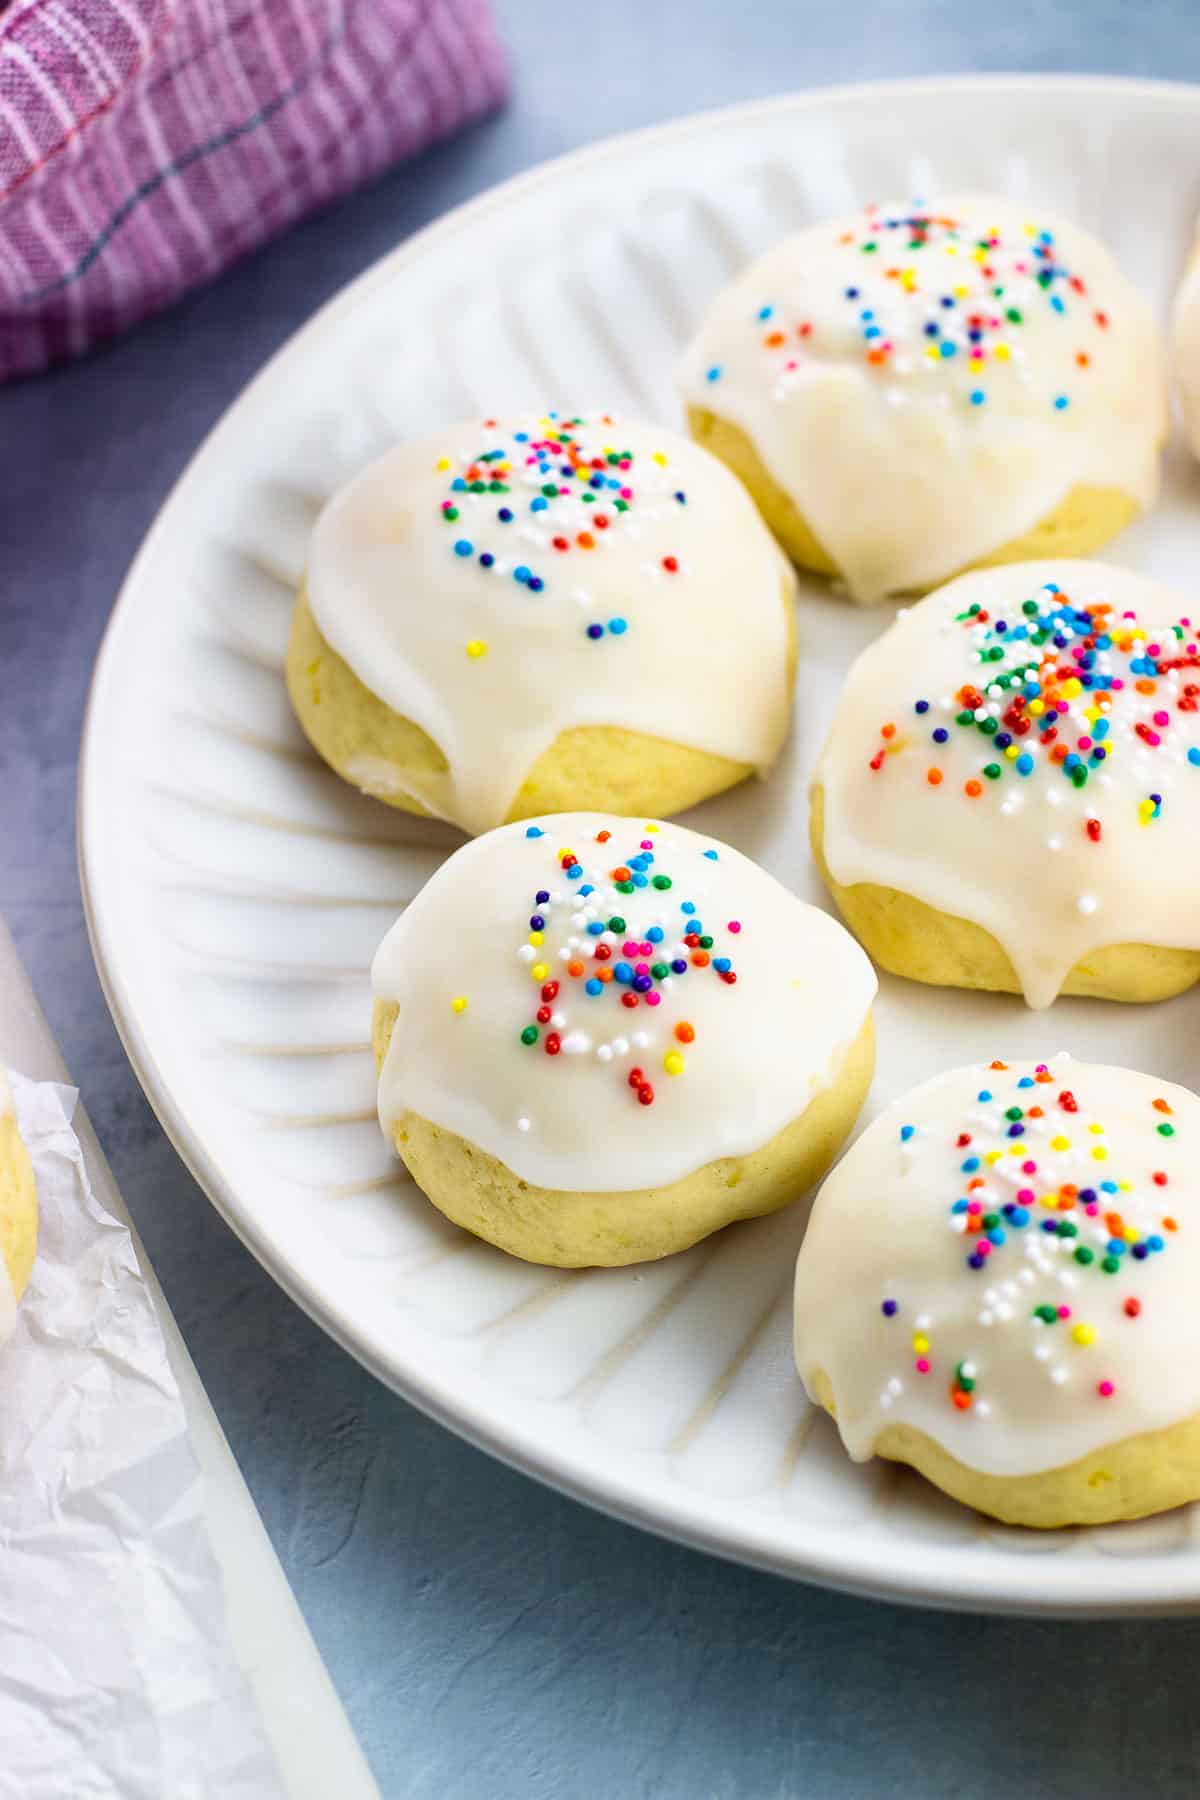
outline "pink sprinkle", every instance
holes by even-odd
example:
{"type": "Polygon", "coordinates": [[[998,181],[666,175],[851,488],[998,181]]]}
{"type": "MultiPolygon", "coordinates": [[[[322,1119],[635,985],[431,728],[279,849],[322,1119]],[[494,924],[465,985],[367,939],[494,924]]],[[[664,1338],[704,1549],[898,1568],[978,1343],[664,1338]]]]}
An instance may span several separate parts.
{"type": "Polygon", "coordinates": [[[930,1372],[931,1365],[928,1359],[924,1357],[917,1358],[915,1365],[917,1372],[924,1374],[930,1372]]]}
{"type": "Polygon", "coordinates": [[[742,927],[739,921],[735,920],[730,920],[727,927],[730,932],[734,934],[740,933],[742,927]]]}
{"type": "Polygon", "coordinates": [[[1167,727],[1170,722],[1170,716],[1166,711],[1160,710],[1153,713],[1153,722],[1160,727],[1167,727]]]}
{"type": "Polygon", "coordinates": [[[648,1006],[658,1006],[661,1002],[661,995],[658,991],[650,990],[641,997],[648,1006]]]}
{"type": "Polygon", "coordinates": [[[1069,710],[1069,702],[1064,700],[1060,700],[1055,703],[1055,710],[1060,715],[1065,715],[1069,710]]]}
{"type": "Polygon", "coordinates": [[[1109,682],[1109,686],[1111,690],[1122,690],[1125,684],[1122,678],[1114,677],[1109,682]]]}
{"type": "Polygon", "coordinates": [[[988,1238],[980,1238],[977,1242],[976,1247],[978,1254],[985,1256],[989,1255],[994,1247],[988,1238]]]}
{"type": "Polygon", "coordinates": [[[644,850],[652,850],[654,846],[651,840],[641,840],[640,848],[644,850]]]}
{"type": "Polygon", "coordinates": [[[1058,1318],[1065,1319],[1070,1317],[1070,1308],[1066,1305],[1059,1305],[1057,1308],[1058,1318]]]}
{"type": "Polygon", "coordinates": [[[622,487],[619,491],[621,497],[627,500],[631,500],[633,497],[633,490],[628,487],[622,487]]]}
{"type": "Polygon", "coordinates": [[[1021,1164],[1022,1170],[1025,1174],[1032,1175],[1036,1173],[1037,1165],[1035,1161],[1031,1160],[1026,1160],[1021,1164]]]}
{"type": "Polygon", "coordinates": [[[1098,1215],[1099,1211],[1099,1207],[1098,1203],[1095,1202],[1086,1204],[1085,1211],[1089,1217],[1094,1217],[1098,1215]]]}
{"type": "Polygon", "coordinates": [[[1077,740],[1077,749],[1081,751],[1088,751],[1092,746],[1092,740],[1090,736],[1083,735],[1077,740]]]}
{"type": "Polygon", "coordinates": [[[647,957],[651,955],[653,947],[648,941],[641,943],[638,947],[638,951],[643,957],[647,957]]]}
{"type": "Polygon", "coordinates": [[[1105,1379],[1098,1383],[1097,1391],[1100,1396],[1106,1398],[1111,1397],[1115,1391],[1114,1383],[1110,1380],[1105,1379]]]}
{"type": "Polygon", "coordinates": [[[1029,1205],[1033,1203],[1035,1198],[1033,1190],[1028,1188],[1023,1188],[1017,1191],[1017,1201],[1023,1205],[1029,1205]]]}
{"type": "Polygon", "coordinates": [[[628,957],[636,956],[639,952],[639,946],[636,940],[626,940],[622,946],[623,954],[628,957]]]}
{"type": "Polygon", "coordinates": [[[644,962],[640,962],[635,965],[635,974],[639,976],[650,976],[650,969],[648,964],[644,962]]]}
{"type": "Polygon", "coordinates": [[[979,1215],[982,1211],[982,1204],[978,1201],[972,1201],[968,1203],[968,1213],[972,1215],[979,1215]]]}

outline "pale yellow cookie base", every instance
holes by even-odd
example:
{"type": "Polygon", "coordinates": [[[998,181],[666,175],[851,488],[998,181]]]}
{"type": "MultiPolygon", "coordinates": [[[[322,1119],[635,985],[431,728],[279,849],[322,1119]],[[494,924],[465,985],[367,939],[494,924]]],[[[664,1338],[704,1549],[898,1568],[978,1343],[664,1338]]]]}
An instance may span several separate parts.
{"type": "MultiPolygon", "coordinates": [[[[718,1159],[683,1179],[658,1189],[576,1194],[542,1188],[522,1180],[503,1163],[466,1140],[412,1113],[402,1114],[394,1128],[395,1149],[413,1177],[434,1205],[455,1223],[525,1261],[562,1267],[619,1266],[658,1259],[681,1251],[731,1222],[776,1211],[800,1196],[824,1175],[852,1128],[870,1086],[875,1056],[873,1025],[868,1015],[833,1084],[819,1094],[799,1117],[758,1150],[744,1157],[718,1159]]],[[[395,1004],[376,1001],[371,1031],[377,1063],[381,1068],[399,1009],[395,1004]]]]}
{"type": "MultiPolygon", "coordinates": [[[[704,409],[688,407],[688,422],[692,437],[729,467],[747,487],[763,518],[791,560],[799,566],[827,577],[841,573],[785,490],[771,477],[748,436],[739,428],[704,409]]],[[[1084,485],[1072,489],[1058,507],[1030,531],[966,566],[976,568],[1040,558],[1086,557],[1116,535],[1139,514],[1136,502],[1119,489],[1084,485]]],[[[966,570],[947,570],[927,586],[909,592],[926,592],[966,570]]]]}
{"type": "MultiPolygon", "coordinates": [[[[532,766],[502,823],[562,811],[596,811],[662,817],[673,816],[753,775],[752,765],[622,728],[591,725],[565,730],[532,766]]],[[[347,771],[361,758],[396,771],[398,779],[444,774],[448,765],[442,751],[418,725],[396,713],[361,681],[322,635],[302,590],[296,605],[286,665],[287,690],[300,723],[317,752],[344,780],[390,805],[426,817],[428,809],[391,782],[357,779],[347,771]]],[[[781,596],[788,618],[788,683],[794,676],[796,656],[794,608],[789,590],[781,596]]]]}
{"type": "Polygon", "coordinates": [[[10,1113],[0,1118],[0,1254],[5,1262],[16,1299],[20,1298],[28,1282],[36,1251],[38,1219],[38,1203],[34,1176],[28,1153],[19,1134],[15,1117],[10,1113]]]}
{"type": "MultiPolygon", "coordinates": [[[[1008,1477],[982,1473],[963,1464],[925,1433],[907,1425],[890,1425],[880,1434],[873,1449],[882,1458],[908,1464],[952,1498],[1005,1523],[1047,1530],[1082,1525],[1100,1525],[1157,1514],[1200,1498],[1200,1414],[1172,1426],[1132,1436],[1068,1464],[1032,1475],[1008,1477]]],[[[812,1381],[820,1404],[836,1419],[835,1397],[827,1374],[818,1370],[812,1381]]]]}
{"type": "MultiPolygon", "coordinates": [[[[845,887],[833,880],[824,857],[824,791],[817,785],[811,793],[810,836],[814,858],[844,920],[875,963],[893,974],[930,984],[1019,994],[1022,990],[1009,957],[995,937],[978,924],[940,911],[899,890],[868,883],[845,887]]],[[[1184,991],[1200,980],[1200,951],[1123,942],[1098,949],[1072,967],[1060,993],[1135,1003],[1161,1001],[1184,991]]]]}

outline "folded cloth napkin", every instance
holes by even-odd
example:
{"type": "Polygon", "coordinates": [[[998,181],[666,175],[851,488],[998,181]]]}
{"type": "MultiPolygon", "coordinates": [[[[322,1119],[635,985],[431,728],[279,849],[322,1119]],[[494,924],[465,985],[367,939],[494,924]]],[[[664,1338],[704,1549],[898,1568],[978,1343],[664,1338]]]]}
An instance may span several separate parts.
{"type": "Polygon", "coordinates": [[[504,95],[504,64],[486,0],[12,0],[0,0],[0,381],[80,353],[172,300],[309,211],[494,106],[504,95]]]}

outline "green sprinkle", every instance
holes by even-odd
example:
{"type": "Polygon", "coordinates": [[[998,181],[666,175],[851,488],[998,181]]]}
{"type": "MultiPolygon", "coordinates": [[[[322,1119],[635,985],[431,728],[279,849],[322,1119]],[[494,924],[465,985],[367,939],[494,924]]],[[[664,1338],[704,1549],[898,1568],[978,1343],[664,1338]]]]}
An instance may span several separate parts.
{"type": "Polygon", "coordinates": [[[984,766],[983,771],[984,775],[991,780],[995,780],[999,779],[1002,773],[1001,765],[994,763],[990,763],[984,766]]]}
{"type": "Polygon", "coordinates": [[[1163,1122],[1157,1126],[1158,1134],[1164,1137],[1172,1137],[1175,1133],[1175,1129],[1169,1122],[1163,1122]]]}
{"type": "Polygon", "coordinates": [[[1058,1226],[1059,1235],[1068,1238],[1072,1238],[1078,1236],[1078,1227],[1072,1223],[1065,1221],[1061,1221],[1058,1226]]]}
{"type": "Polygon", "coordinates": [[[651,973],[654,978],[658,980],[664,980],[671,972],[669,963],[659,962],[651,965],[651,973]]]}
{"type": "Polygon", "coordinates": [[[1006,310],[1005,316],[1007,321],[1015,325],[1023,323],[1023,316],[1019,308],[1011,307],[1006,310]]]}
{"type": "Polygon", "coordinates": [[[672,885],[672,880],[667,876],[659,874],[652,878],[652,885],[656,890],[663,891],[669,890],[672,885]]]}
{"type": "Polygon", "coordinates": [[[1053,1305],[1041,1304],[1033,1309],[1033,1316],[1048,1325],[1055,1324],[1058,1319],[1057,1309],[1053,1305]]]}
{"type": "Polygon", "coordinates": [[[1073,1253],[1074,1260],[1081,1265],[1086,1266],[1091,1264],[1094,1260],[1094,1252],[1088,1246],[1078,1246],[1073,1253]]]}
{"type": "Polygon", "coordinates": [[[452,522],[458,519],[459,515],[459,511],[457,507],[449,506],[444,509],[442,516],[448,522],[452,522]]]}
{"type": "Polygon", "coordinates": [[[526,1045],[532,1045],[538,1041],[538,1029],[534,1025],[529,1025],[524,1028],[520,1034],[521,1042],[526,1045]]]}
{"type": "Polygon", "coordinates": [[[1121,1266],[1120,1258],[1112,1255],[1106,1255],[1102,1260],[1100,1265],[1103,1271],[1110,1274],[1118,1272],[1121,1266]]]}
{"type": "Polygon", "coordinates": [[[1007,1109],[1004,1116],[1010,1121],[1014,1122],[1018,1121],[1024,1117],[1023,1109],[1015,1105],[1007,1109]]]}
{"type": "Polygon", "coordinates": [[[974,723],[974,714],[969,710],[962,710],[956,716],[956,723],[962,726],[966,726],[974,723]]]}
{"type": "Polygon", "coordinates": [[[558,490],[557,485],[553,483],[545,483],[541,488],[542,495],[548,498],[553,498],[557,496],[558,490]]]}
{"type": "Polygon", "coordinates": [[[619,893],[626,894],[630,894],[634,892],[634,882],[631,880],[617,883],[616,888],[619,893]]]}
{"type": "Polygon", "coordinates": [[[708,934],[699,936],[699,947],[708,950],[712,948],[714,939],[708,934]]]}
{"type": "Polygon", "coordinates": [[[608,921],[608,929],[615,933],[623,933],[626,929],[626,921],[621,915],[612,915],[608,921]]]}

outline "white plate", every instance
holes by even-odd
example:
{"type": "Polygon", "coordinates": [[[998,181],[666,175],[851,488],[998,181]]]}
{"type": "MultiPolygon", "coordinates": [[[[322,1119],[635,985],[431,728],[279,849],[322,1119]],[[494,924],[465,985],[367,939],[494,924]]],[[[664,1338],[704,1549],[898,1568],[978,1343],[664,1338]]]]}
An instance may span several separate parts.
{"type": "MultiPolygon", "coordinates": [[[[802,1211],[737,1228],[669,1262],[627,1271],[562,1274],[513,1262],[445,1224],[396,1167],[375,1124],[366,964],[393,916],[456,840],[452,831],[408,820],[350,792],[310,754],[290,714],[280,676],[293,595],[314,513],[332,488],[390,442],[462,416],[524,407],[604,405],[675,422],[674,355],[708,297],[747,258],[790,229],[871,198],[969,188],[997,190],[1070,215],[1101,233],[1163,311],[1188,249],[1200,193],[1200,89],[1095,80],[1006,78],[923,82],[812,93],[681,122],[596,146],[505,185],[418,235],[352,285],[274,358],[205,443],[164,508],[127,580],[100,657],[86,731],[80,811],[84,886],[100,973],[131,1059],[166,1129],[225,1217],[295,1299],[385,1382],[500,1456],[618,1514],[695,1544],[787,1573],[894,1598],[982,1608],[1085,1612],[1186,1609],[1200,1603],[1199,1515],[1188,1509],[1146,1524],[1045,1536],[992,1527],[889,1466],[853,1467],[803,1398],[789,1359],[787,1293],[802,1211]]],[[[872,1107],[936,1070],[965,1061],[1072,1050],[1196,1084],[1197,995],[1148,1011],[1066,1001],[1039,1019],[1016,1003],[885,981],[878,1013],[880,1060],[872,1107]]],[[[734,842],[807,897],[821,900],[804,839],[804,788],[841,671],[888,617],[854,610],[813,588],[801,600],[802,658],[792,748],[776,776],[700,808],[702,827],[734,842]]],[[[1194,575],[1200,484],[1177,454],[1162,506],[1115,545],[1114,557],[1186,582],[1194,575]]]]}

